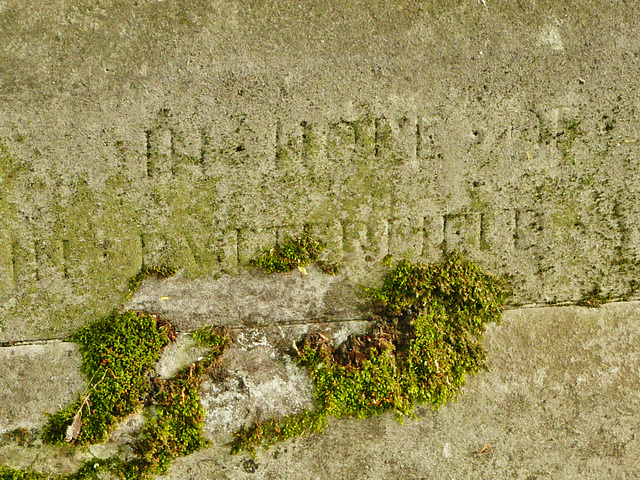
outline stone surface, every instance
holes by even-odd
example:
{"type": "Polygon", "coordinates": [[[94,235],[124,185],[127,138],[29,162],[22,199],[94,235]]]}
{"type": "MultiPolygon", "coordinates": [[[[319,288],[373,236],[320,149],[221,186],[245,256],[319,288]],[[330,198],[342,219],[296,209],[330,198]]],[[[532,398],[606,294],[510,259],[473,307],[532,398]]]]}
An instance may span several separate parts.
{"type": "MultiPolygon", "coordinates": [[[[326,478],[428,478],[565,479],[636,478],[640,473],[638,432],[640,428],[640,302],[610,303],[596,310],[583,307],[555,307],[516,309],[506,312],[501,325],[490,324],[485,338],[489,370],[468,378],[460,398],[435,412],[425,405],[416,408],[417,420],[407,419],[401,425],[391,414],[364,420],[332,419],[325,433],[292,440],[258,452],[254,460],[249,455],[229,456],[228,442],[234,429],[253,420],[289,413],[309,405],[311,394],[308,378],[283,353],[291,340],[318,326],[299,326],[241,329],[236,332],[234,346],[228,351],[220,384],[208,379],[202,387],[202,401],[207,411],[205,428],[212,447],[175,461],[164,479],[205,478],[285,478],[289,479],[326,478]]],[[[88,451],[45,447],[35,441],[23,446],[5,440],[0,447],[0,461],[7,465],[36,468],[47,472],[70,471],[83,460],[115,452],[124,439],[116,436],[107,444],[88,451]]],[[[140,426],[140,417],[134,417],[120,430],[128,435],[140,426]]],[[[52,398],[46,394],[31,396],[31,404],[45,406],[52,398]]],[[[324,334],[340,338],[342,329],[322,326],[324,334]]],[[[56,360],[48,355],[50,363],[42,366],[43,371],[55,368],[56,360]]],[[[3,355],[17,347],[4,347],[3,355]]],[[[348,330],[357,331],[352,323],[348,330]]]]}
{"type": "Polygon", "coordinates": [[[331,421],[325,433],[292,440],[258,453],[254,461],[249,455],[228,456],[228,448],[219,443],[210,449],[176,461],[163,479],[204,478],[255,479],[310,479],[315,478],[348,479],[407,479],[476,478],[564,479],[637,478],[640,474],[640,414],[640,303],[607,304],[600,309],[561,307],[513,310],[506,313],[502,325],[490,325],[486,335],[489,371],[470,377],[459,399],[435,412],[426,406],[416,409],[417,420],[406,419],[402,425],[391,414],[365,420],[343,419],[331,421]]]}
{"type": "Polygon", "coordinates": [[[145,264],[168,263],[183,269],[187,279],[237,271],[254,255],[306,227],[327,243],[326,257],[345,263],[344,273],[354,285],[369,279],[370,267],[388,254],[425,261],[438,259],[440,243],[459,248],[493,272],[511,276],[515,289],[514,304],[576,301],[595,289],[616,298],[635,298],[639,268],[637,87],[639,79],[640,32],[635,21],[638,1],[513,2],[504,0],[447,2],[351,2],[320,0],[305,2],[155,1],[81,3],[69,0],[42,2],[25,9],[20,0],[3,0],[0,12],[0,220],[0,341],[59,338],[106,314],[123,301],[128,280],[145,264]]]}
{"type": "MultiPolygon", "coordinates": [[[[272,412],[292,411],[310,401],[303,377],[282,355],[291,340],[314,328],[326,329],[336,342],[363,327],[367,304],[356,297],[358,287],[378,283],[386,255],[426,262],[439,260],[443,248],[458,249],[493,273],[508,277],[514,289],[513,305],[573,303],[597,294],[612,299],[639,299],[640,247],[638,88],[640,80],[639,1],[462,0],[454,2],[403,0],[394,2],[321,0],[303,2],[107,0],[85,2],[0,0],[0,345],[0,431],[42,426],[45,412],[72,400],[84,387],[75,346],[56,341],[122,305],[147,309],[175,322],[182,334],[208,323],[226,324],[237,342],[230,354],[227,385],[205,384],[211,448],[175,462],[168,478],[638,478],[638,306],[634,303],[609,304],[599,310],[564,308],[513,310],[486,336],[491,370],[471,379],[459,401],[436,412],[423,408],[402,427],[387,415],[366,421],[335,420],[325,435],[294,440],[254,458],[226,456],[230,428],[272,412]],[[337,278],[316,271],[269,277],[244,269],[252,257],[306,230],[325,243],[324,260],[344,263],[337,278]],[[144,266],[169,264],[181,270],[174,279],[146,281],[137,295],[127,300],[127,282],[144,266]]],[[[92,453],[2,441],[0,464],[69,472],[92,453]]],[[[164,358],[167,373],[186,360],[177,350],[164,358]]],[[[104,456],[119,444],[116,439],[93,452],[104,456]]]]}
{"type": "Polygon", "coordinates": [[[192,330],[205,325],[216,325],[234,327],[262,325],[263,326],[301,324],[317,322],[340,322],[365,319],[371,307],[369,302],[355,285],[349,283],[344,275],[326,275],[313,266],[306,268],[307,276],[297,270],[287,273],[266,275],[256,271],[232,275],[224,274],[219,276],[189,280],[180,274],[163,280],[148,279],[125,305],[125,308],[152,312],[172,322],[180,330],[192,330]]]}
{"type": "Polygon", "coordinates": [[[0,396],[3,400],[0,404],[0,434],[18,428],[32,429],[41,427],[46,419],[45,412],[55,413],[59,408],[73,401],[86,385],[86,381],[80,372],[81,358],[76,344],[55,341],[53,342],[0,348],[0,396]]]}
{"type": "Polygon", "coordinates": [[[205,433],[212,441],[219,441],[221,434],[229,435],[243,426],[250,426],[253,422],[267,420],[271,418],[299,412],[304,408],[313,408],[313,385],[309,376],[297,366],[292,358],[281,353],[268,342],[266,336],[256,332],[255,339],[249,348],[240,344],[239,348],[233,348],[228,352],[224,367],[224,377],[221,382],[207,381],[201,387],[201,401],[207,412],[205,433]]]}

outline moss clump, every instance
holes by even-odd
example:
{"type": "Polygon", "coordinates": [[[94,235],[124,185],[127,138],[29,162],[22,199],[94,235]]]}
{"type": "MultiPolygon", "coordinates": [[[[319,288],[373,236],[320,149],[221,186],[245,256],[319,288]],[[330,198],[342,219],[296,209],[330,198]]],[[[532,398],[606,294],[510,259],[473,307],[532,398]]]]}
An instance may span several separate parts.
{"type": "Polygon", "coordinates": [[[0,466],[0,480],[42,480],[48,478],[44,475],[36,472],[12,469],[4,466],[0,466]]]}
{"type": "Polygon", "coordinates": [[[43,437],[46,442],[57,444],[65,443],[68,428],[80,414],[81,428],[77,437],[70,441],[73,445],[91,444],[104,441],[120,419],[131,413],[139,406],[148,388],[148,383],[145,376],[159,357],[162,349],[169,341],[170,329],[167,325],[159,325],[156,317],[143,313],[130,311],[118,314],[114,313],[101,320],[78,331],[69,339],[80,344],[80,351],[83,357],[82,371],[90,380],[85,394],[70,406],[52,415],[44,429],[43,437]]]}
{"type": "Polygon", "coordinates": [[[287,272],[299,268],[304,268],[317,260],[320,253],[324,247],[322,243],[315,240],[307,233],[297,237],[288,237],[282,245],[278,245],[250,262],[250,266],[256,266],[262,268],[266,273],[283,272],[287,272]]]}
{"type": "Polygon", "coordinates": [[[190,454],[209,444],[202,434],[205,412],[199,401],[198,391],[205,373],[210,373],[218,367],[220,359],[229,344],[229,338],[223,330],[212,327],[206,327],[196,332],[195,337],[202,338],[198,341],[211,347],[206,357],[182,370],[170,380],[154,379],[152,387],[153,393],[149,402],[151,406],[147,420],[139,439],[133,446],[133,451],[139,458],[132,463],[140,473],[166,472],[170,461],[176,457],[190,454]]]}
{"type": "Polygon", "coordinates": [[[6,432],[2,434],[0,445],[11,442],[16,443],[21,446],[25,446],[29,444],[32,438],[32,435],[28,428],[20,427],[13,430],[6,432]]]}
{"type": "Polygon", "coordinates": [[[177,268],[164,265],[159,266],[143,266],[139,272],[132,278],[129,281],[128,287],[129,295],[133,294],[144,280],[152,276],[159,278],[166,278],[173,275],[177,272],[177,268]]]}
{"type": "Polygon", "coordinates": [[[104,441],[118,420],[141,405],[146,407],[147,420],[138,438],[131,446],[136,458],[126,461],[116,458],[88,462],[73,474],[59,479],[72,480],[97,479],[103,470],[123,479],[146,479],[157,473],[165,473],[171,459],[191,453],[209,444],[202,434],[205,411],[199,401],[198,391],[205,373],[213,373],[219,366],[221,357],[231,341],[224,330],[214,327],[205,327],[194,334],[199,343],[210,348],[204,358],[182,370],[171,379],[165,380],[149,376],[148,372],[158,358],[162,349],[173,335],[168,325],[161,325],[154,316],[136,312],[111,315],[102,321],[76,333],[72,339],[80,344],[84,359],[83,372],[92,378],[86,394],[69,407],[53,415],[45,429],[44,438],[51,443],[64,443],[67,430],[78,411],[82,411],[82,426],[79,436],[71,442],[73,446],[104,441]]]}
{"type": "Polygon", "coordinates": [[[251,427],[242,429],[236,432],[234,440],[231,445],[231,454],[237,454],[244,450],[253,451],[254,447],[261,444],[266,447],[278,442],[287,440],[294,437],[310,433],[322,432],[326,423],[326,411],[320,409],[312,411],[305,409],[303,412],[290,415],[280,419],[271,419],[267,421],[254,424],[251,427]]]}
{"type": "Polygon", "coordinates": [[[229,338],[225,331],[215,326],[205,326],[193,332],[193,337],[200,346],[212,348],[210,355],[216,357],[220,356],[229,344],[229,338]]]}
{"type": "Polygon", "coordinates": [[[458,394],[467,374],[485,368],[486,352],[481,344],[486,322],[499,322],[509,291],[503,281],[484,273],[474,264],[464,261],[458,253],[450,253],[441,265],[420,265],[402,262],[385,277],[381,288],[368,290],[377,307],[373,328],[367,334],[351,337],[337,348],[332,348],[324,336],[312,333],[296,346],[298,363],[307,367],[315,384],[316,410],[253,426],[238,431],[231,448],[234,453],[298,434],[321,430],[326,415],[337,416],[367,417],[389,410],[395,411],[399,416],[410,415],[414,404],[428,402],[437,408],[458,394]]]}
{"type": "Polygon", "coordinates": [[[57,476],[52,480],[101,480],[113,476],[125,480],[143,480],[151,478],[144,472],[139,470],[131,462],[127,462],[117,457],[111,457],[106,459],[93,459],[86,462],[75,472],[69,475],[57,476]]]}

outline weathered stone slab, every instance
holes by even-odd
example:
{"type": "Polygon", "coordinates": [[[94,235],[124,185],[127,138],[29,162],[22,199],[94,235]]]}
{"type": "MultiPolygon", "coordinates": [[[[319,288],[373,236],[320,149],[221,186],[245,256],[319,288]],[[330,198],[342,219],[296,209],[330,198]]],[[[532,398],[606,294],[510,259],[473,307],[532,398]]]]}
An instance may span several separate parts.
{"type": "Polygon", "coordinates": [[[81,358],[76,344],[58,341],[44,343],[0,348],[0,396],[3,400],[0,404],[0,433],[20,428],[30,429],[41,428],[46,420],[45,412],[54,413],[62,406],[74,401],[87,382],[80,372],[81,358]]]}
{"type": "Polygon", "coordinates": [[[73,1],[57,0],[25,9],[19,0],[3,0],[0,9],[1,78],[0,87],[0,341],[58,338],[109,312],[123,300],[128,280],[144,265],[166,263],[182,268],[188,278],[238,272],[253,254],[308,226],[328,241],[327,257],[346,262],[345,273],[354,284],[368,277],[367,267],[390,254],[426,262],[438,259],[440,243],[461,249],[493,272],[512,276],[517,304],[577,301],[595,288],[612,297],[632,299],[637,296],[640,251],[637,107],[639,32],[635,25],[636,1],[601,4],[583,0],[571,6],[468,1],[448,4],[309,2],[303,6],[220,2],[154,2],[78,7],[73,1]]]}
{"type": "MultiPolygon", "coordinates": [[[[435,411],[425,406],[417,408],[418,420],[406,420],[402,426],[390,414],[366,420],[332,419],[324,434],[294,439],[266,451],[258,450],[255,460],[246,455],[230,456],[227,443],[233,430],[244,423],[296,411],[310,404],[311,392],[307,377],[284,354],[292,340],[318,327],[338,343],[346,334],[367,326],[362,322],[351,324],[268,326],[234,330],[234,342],[222,370],[225,380],[220,383],[207,379],[200,394],[207,412],[205,429],[213,447],[175,461],[165,478],[245,478],[250,472],[254,478],[416,478],[532,478],[634,478],[640,474],[638,463],[640,412],[640,302],[605,304],[600,310],[583,307],[528,308],[506,311],[502,325],[489,324],[485,339],[489,371],[470,377],[458,400],[435,411]]],[[[52,388],[50,376],[57,369],[65,373],[78,371],[78,359],[72,344],[3,347],[4,363],[26,367],[24,356],[37,359],[42,377],[33,377],[34,366],[29,367],[29,389],[24,384],[25,375],[10,378],[17,391],[8,393],[11,406],[19,394],[31,410],[18,415],[32,415],[34,420],[10,425],[31,427],[41,426],[37,411],[52,409],[51,402],[70,402],[83,385],[76,380],[69,392],[38,395],[39,391],[52,388]],[[75,360],[69,363],[69,351],[75,360]]],[[[46,472],[67,471],[93,455],[98,457],[116,452],[119,440],[114,437],[113,442],[86,452],[46,448],[34,440],[29,446],[10,443],[0,446],[0,460],[5,464],[23,468],[29,465],[46,472]]]]}
{"type": "Polygon", "coordinates": [[[634,478],[640,475],[640,441],[637,434],[640,427],[640,302],[606,304],[600,309],[569,307],[534,308],[506,312],[502,325],[490,324],[486,336],[489,371],[470,378],[458,400],[435,411],[423,406],[417,410],[418,420],[406,420],[402,426],[390,415],[365,420],[351,419],[332,420],[324,434],[295,439],[273,447],[268,451],[259,450],[255,460],[247,455],[230,457],[222,439],[209,449],[176,461],[164,479],[195,478],[250,478],[327,479],[395,478],[546,478],[563,479],[634,478]]]}
{"type": "Polygon", "coordinates": [[[222,275],[218,278],[202,278],[190,281],[179,274],[163,280],[148,279],[126,304],[126,308],[153,312],[172,322],[179,330],[192,330],[205,325],[214,325],[236,327],[260,325],[264,326],[311,323],[316,322],[340,322],[365,319],[371,305],[358,288],[348,282],[344,275],[326,275],[312,265],[306,269],[307,275],[297,270],[287,273],[266,275],[256,271],[237,275],[222,275]]]}

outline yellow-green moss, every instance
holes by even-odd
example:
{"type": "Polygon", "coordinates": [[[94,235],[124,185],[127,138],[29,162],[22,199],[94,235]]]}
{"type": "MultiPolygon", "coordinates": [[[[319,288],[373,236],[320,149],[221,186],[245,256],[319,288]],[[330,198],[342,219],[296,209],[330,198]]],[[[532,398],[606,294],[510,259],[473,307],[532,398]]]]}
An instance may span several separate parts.
{"type": "Polygon", "coordinates": [[[194,334],[199,343],[210,347],[207,355],[199,361],[183,369],[170,380],[153,379],[153,393],[149,402],[151,407],[148,411],[147,420],[138,440],[133,444],[133,450],[138,458],[133,463],[140,472],[165,473],[170,461],[176,457],[190,454],[208,445],[207,441],[202,434],[205,412],[199,400],[199,389],[205,373],[210,373],[218,367],[220,359],[229,344],[229,338],[224,331],[215,327],[205,327],[194,334]]]}
{"type": "Polygon", "coordinates": [[[0,480],[43,480],[47,478],[46,476],[40,473],[29,471],[13,469],[4,466],[0,466],[0,480]]]}
{"type": "Polygon", "coordinates": [[[293,436],[322,430],[326,416],[368,417],[391,409],[400,416],[411,415],[415,403],[429,402],[436,408],[455,397],[464,383],[466,374],[476,372],[485,367],[486,352],[481,344],[486,322],[499,322],[509,291],[504,282],[483,272],[475,265],[462,259],[458,253],[450,253],[440,265],[425,265],[402,262],[386,275],[381,288],[367,291],[377,307],[373,328],[366,334],[352,337],[338,348],[332,348],[325,336],[311,334],[296,346],[298,363],[308,368],[315,385],[316,409],[254,425],[237,431],[232,446],[232,453],[248,450],[293,436]]]}
{"type": "MultiPolygon", "coordinates": [[[[171,379],[163,380],[150,374],[153,364],[159,359],[162,349],[176,336],[173,327],[155,316],[142,312],[127,311],[122,313],[114,312],[101,320],[76,332],[69,340],[79,343],[83,361],[82,370],[89,380],[87,389],[73,404],[51,416],[43,431],[43,440],[49,443],[79,445],[91,444],[104,441],[122,418],[140,408],[145,408],[146,422],[141,433],[131,447],[136,457],[128,462],[118,458],[88,462],[72,475],[54,477],[58,480],[74,480],[97,479],[103,470],[123,479],[144,479],[165,471],[173,458],[191,453],[208,444],[202,433],[204,410],[199,401],[198,391],[204,375],[218,368],[220,358],[229,344],[229,336],[221,329],[210,325],[193,333],[198,344],[209,348],[205,356],[182,370],[171,379]],[[75,420],[80,420],[78,435],[70,439],[66,433],[75,420]]],[[[130,295],[149,276],[166,277],[176,273],[176,268],[163,266],[159,267],[144,267],[129,283],[130,295]]],[[[47,478],[37,473],[11,470],[7,478],[47,478]]]]}
{"type": "Polygon", "coordinates": [[[204,327],[193,334],[200,344],[208,347],[208,351],[202,359],[184,368],[171,379],[164,380],[149,375],[148,371],[159,357],[161,349],[174,335],[169,325],[160,325],[154,316],[135,311],[112,315],[80,331],[72,338],[80,344],[84,360],[83,371],[91,380],[85,394],[69,407],[53,415],[44,431],[44,440],[54,443],[64,443],[66,431],[79,409],[83,410],[81,434],[70,444],[79,445],[104,441],[118,421],[137,407],[145,407],[146,424],[131,447],[136,458],[125,462],[117,457],[85,464],[76,472],[59,480],[80,480],[98,478],[100,471],[107,471],[123,479],[149,479],[153,474],[166,472],[169,462],[176,457],[189,454],[209,444],[202,434],[205,411],[199,401],[198,391],[205,373],[214,371],[218,367],[220,358],[229,344],[229,338],[223,330],[215,327],[204,327]]]}
{"type": "Polygon", "coordinates": [[[283,243],[276,246],[250,262],[250,265],[262,268],[266,273],[283,272],[287,272],[300,267],[305,267],[316,261],[320,252],[324,247],[321,242],[312,239],[310,235],[306,233],[298,237],[289,237],[283,243]]]}
{"type": "Polygon", "coordinates": [[[46,442],[57,444],[65,443],[66,432],[77,414],[80,410],[82,425],[78,437],[71,442],[75,445],[90,444],[104,441],[122,418],[132,413],[141,403],[148,390],[148,383],[145,376],[159,358],[162,349],[169,341],[169,326],[159,325],[155,317],[144,313],[130,312],[114,313],[95,323],[80,330],[69,339],[80,345],[80,351],[83,357],[82,371],[89,380],[88,388],[72,405],[52,415],[44,429],[43,438],[46,442]]]}

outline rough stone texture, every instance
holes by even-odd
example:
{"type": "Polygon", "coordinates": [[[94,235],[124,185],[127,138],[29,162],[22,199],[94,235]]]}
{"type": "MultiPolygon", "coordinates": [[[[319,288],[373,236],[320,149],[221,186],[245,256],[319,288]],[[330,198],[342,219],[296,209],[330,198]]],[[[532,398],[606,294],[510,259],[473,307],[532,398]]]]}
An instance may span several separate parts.
{"type": "MultiPolygon", "coordinates": [[[[416,410],[418,420],[407,419],[402,426],[390,414],[366,420],[333,419],[324,434],[294,439],[265,451],[259,449],[255,461],[247,455],[229,456],[230,432],[241,423],[297,410],[310,402],[309,383],[282,353],[289,339],[299,337],[307,327],[294,326],[282,336],[283,328],[241,330],[225,364],[226,377],[221,383],[205,382],[201,393],[207,411],[206,430],[213,447],[175,461],[165,478],[292,479],[331,478],[349,479],[466,478],[566,479],[637,478],[640,474],[640,414],[640,302],[610,303],[597,310],[584,307],[554,307],[508,310],[501,325],[490,324],[486,336],[489,371],[470,377],[458,400],[435,411],[424,405],[416,410]]],[[[5,442],[0,447],[0,462],[13,466],[30,466],[45,471],[67,471],[93,455],[100,458],[115,452],[125,436],[140,428],[140,417],[133,417],[106,445],[75,452],[42,446],[36,442],[28,447],[5,442]]],[[[51,396],[32,396],[32,401],[46,403],[51,396]]]]}
{"type": "Polygon", "coordinates": [[[346,262],[345,273],[355,285],[368,278],[367,267],[389,254],[423,260],[438,259],[440,243],[463,250],[492,271],[512,276],[517,303],[577,300],[595,288],[614,297],[635,298],[639,269],[637,88],[639,79],[640,32],[637,27],[638,1],[487,1],[436,2],[407,0],[391,3],[318,0],[303,3],[239,1],[107,1],[80,3],[69,0],[52,0],[25,7],[20,0],[3,0],[0,9],[0,185],[0,342],[60,337],[108,312],[123,299],[127,280],[144,264],[169,263],[182,268],[188,278],[238,270],[254,254],[303,229],[305,224],[328,244],[327,257],[346,262]]]}
{"type": "Polygon", "coordinates": [[[44,344],[34,344],[0,348],[0,409],[0,433],[18,428],[32,429],[41,427],[46,419],[45,412],[55,413],[63,405],[75,400],[77,393],[83,389],[86,382],[79,370],[82,361],[76,344],[55,341],[44,344]]]}
{"type": "Polygon", "coordinates": [[[201,386],[201,402],[207,411],[205,434],[214,441],[220,441],[220,434],[229,435],[242,426],[248,426],[253,422],[298,412],[304,408],[313,408],[313,387],[310,377],[296,365],[292,358],[281,353],[268,341],[266,335],[255,331],[238,339],[239,348],[233,349],[227,354],[222,382],[208,381],[201,386]]]}
{"type": "Polygon", "coordinates": [[[424,406],[417,410],[418,420],[405,420],[401,426],[391,414],[366,420],[344,419],[332,421],[324,434],[293,440],[258,453],[255,464],[248,455],[229,457],[222,441],[210,449],[176,461],[165,479],[206,478],[237,479],[309,479],[320,478],[343,479],[440,479],[444,478],[539,479],[595,479],[610,478],[631,479],[640,477],[640,414],[640,303],[607,304],[600,309],[558,307],[507,311],[502,326],[490,325],[486,337],[489,371],[470,378],[459,399],[436,412],[424,406]]]}
{"type": "Polygon", "coordinates": [[[198,361],[206,352],[205,348],[199,347],[191,335],[187,334],[179,334],[174,342],[170,343],[163,351],[161,357],[155,366],[155,370],[159,377],[163,379],[167,379],[173,377],[179,370],[192,363],[198,361]]]}
{"type": "Polygon", "coordinates": [[[371,306],[360,290],[346,279],[344,275],[327,275],[312,266],[306,269],[307,275],[302,274],[298,269],[288,273],[267,275],[257,272],[234,275],[223,274],[217,278],[203,278],[191,281],[180,275],[163,280],[151,279],[145,282],[126,304],[124,308],[148,311],[172,322],[179,330],[192,330],[205,325],[217,325],[233,327],[303,324],[317,322],[340,322],[365,319],[371,306]]]}
{"type": "MultiPolygon", "coordinates": [[[[439,260],[442,246],[460,249],[486,269],[509,278],[514,288],[513,305],[574,302],[594,293],[621,299],[637,299],[640,268],[638,83],[640,79],[639,1],[547,0],[373,1],[311,0],[303,3],[248,0],[131,1],[0,0],[0,343],[0,390],[0,430],[42,425],[42,411],[67,402],[83,387],[74,346],[54,342],[126,302],[127,282],[142,266],[167,263],[182,269],[176,279],[147,281],[126,307],[149,309],[175,322],[185,332],[207,323],[226,324],[239,341],[228,374],[257,394],[269,385],[265,364],[284,382],[305,383],[278,352],[311,327],[332,330],[336,342],[364,324],[356,286],[379,282],[382,259],[388,254],[419,261],[439,260]],[[267,278],[243,269],[252,256],[306,230],[325,243],[324,260],[344,263],[339,277],[322,276],[317,270],[267,278]],[[267,343],[242,350],[262,336],[267,343]]],[[[204,391],[210,409],[208,434],[220,444],[175,463],[170,478],[638,478],[638,385],[637,304],[618,304],[595,310],[569,308],[513,311],[487,337],[492,372],[472,378],[460,401],[435,413],[422,408],[419,421],[400,426],[387,416],[366,421],[338,420],[325,435],[295,440],[257,458],[228,457],[222,444],[232,426],[262,415],[233,382],[204,391]],[[223,416],[219,404],[227,396],[237,402],[223,416]]],[[[119,443],[115,441],[89,452],[2,443],[1,464],[67,472],[84,459],[109,454],[119,443]]],[[[302,406],[309,396],[293,399],[285,386],[265,401],[284,409],[302,406]]]]}

